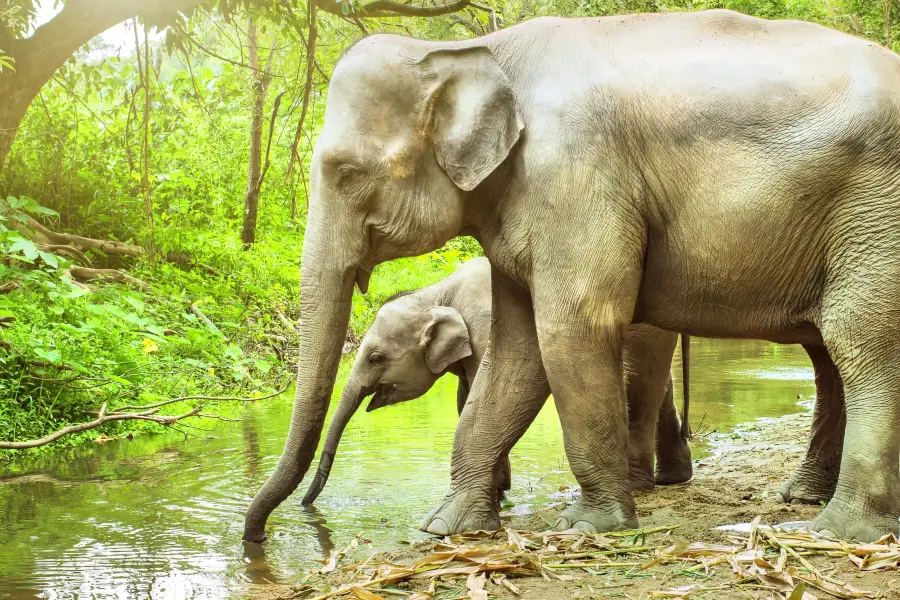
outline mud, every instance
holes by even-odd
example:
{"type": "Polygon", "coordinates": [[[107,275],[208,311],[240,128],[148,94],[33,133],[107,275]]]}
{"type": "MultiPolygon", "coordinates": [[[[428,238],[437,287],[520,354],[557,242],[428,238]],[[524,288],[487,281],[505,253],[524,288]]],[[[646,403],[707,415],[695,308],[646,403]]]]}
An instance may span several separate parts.
{"type": "MultiPolygon", "coordinates": [[[[706,436],[714,451],[711,456],[695,463],[695,476],[690,482],[637,494],[636,499],[642,528],[676,526],[668,534],[655,534],[652,544],[667,545],[681,541],[731,545],[727,533],[711,529],[721,525],[749,522],[759,515],[765,525],[811,519],[822,507],[816,506],[779,504],[774,498],[778,486],[799,463],[805,447],[811,416],[806,413],[762,420],[739,427],[732,433],[706,436]]],[[[505,586],[488,583],[486,588],[493,598],[532,598],[536,600],[551,600],[577,598],[621,598],[636,600],[665,597],[653,594],[693,584],[698,585],[689,598],[785,598],[770,590],[759,589],[702,590],[728,584],[734,577],[730,566],[725,563],[708,568],[708,573],[687,573],[683,566],[673,565],[655,567],[638,573],[612,569],[598,576],[577,570],[567,571],[562,580],[528,577],[512,579],[522,595],[517,596],[505,586]]],[[[900,574],[897,570],[863,573],[845,557],[810,556],[809,560],[817,569],[855,587],[876,592],[878,597],[900,600],[900,574]]],[[[342,570],[341,565],[357,560],[348,554],[335,571],[327,575],[313,574],[299,586],[274,586],[255,589],[250,597],[260,600],[284,600],[316,597],[350,581],[357,569],[342,570]]],[[[563,502],[529,515],[506,517],[503,526],[518,530],[545,530],[563,506],[563,502]]],[[[409,564],[431,552],[434,542],[419,542],[368,558],[373,563],[409,564]]],[[[435,599],[467,598],[465,579],[449,579],[437,587],[435,599]]],[[[415,590],[426,590],[428,583],[396,584],[397,591],[383,598],[401,598],[415,590]]],[[[809,589],[816,598],[836,598],[823,590],[809,589]]]]}

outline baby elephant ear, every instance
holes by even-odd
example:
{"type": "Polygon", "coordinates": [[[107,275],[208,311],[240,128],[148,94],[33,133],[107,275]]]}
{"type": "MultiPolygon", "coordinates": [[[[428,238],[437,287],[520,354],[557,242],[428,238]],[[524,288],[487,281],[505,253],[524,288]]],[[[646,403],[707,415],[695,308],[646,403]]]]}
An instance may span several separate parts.
{"type": "Polygon", "coordinates": [[[509,79],[501,69],[492,52],[483,45],[459,49],[445,49],[429,52],[419,61],[431,86],[426,104],[425,127],[430,136],[437,161],[454,183],[462,190],[471,191],[505,160],[518,139],[524,126],[509,79]]]}
{"type": "Polygon", "coordinates": [[[428,319],[422,337],[422,343],[426,363],[430,371],[435,374],[439,374],[443,372],[452,364],[472,354],[468,330],[466,324],[458,311],[450,307],[436,306],[428,309],[428,319]]]}

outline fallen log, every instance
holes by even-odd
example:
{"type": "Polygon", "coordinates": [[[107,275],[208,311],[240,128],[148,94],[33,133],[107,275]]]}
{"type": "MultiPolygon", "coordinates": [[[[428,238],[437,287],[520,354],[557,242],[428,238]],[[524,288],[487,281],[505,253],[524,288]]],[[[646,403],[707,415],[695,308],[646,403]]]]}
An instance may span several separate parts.
{"type": "MultiPolygon", "coordinates": [[[[145,254],[144,248],[122,242],[89,238],[71,234],[58,233],[49,229],[31,217],[27,217],[27,228],[31,231],[21,231],[34,242],[44,245],[71,246],[83,252],[90,250],[98,250],[104,253],[137,257],[145,254]]],[[[16,224],[14,220],[9,222],[16,224]]]]}

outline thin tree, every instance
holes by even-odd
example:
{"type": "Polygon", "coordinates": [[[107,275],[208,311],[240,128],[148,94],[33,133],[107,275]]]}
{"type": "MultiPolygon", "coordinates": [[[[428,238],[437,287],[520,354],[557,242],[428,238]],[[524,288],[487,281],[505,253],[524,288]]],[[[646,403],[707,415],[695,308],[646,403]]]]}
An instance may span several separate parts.
{"type": "MultiPolygon", "coordinates": [[[[248,55],[249,65],[252,72],[252,94],[253,102],[250,135],[250,152],[247,185],[244,204],[243,225],[241,238],[246,250],[255,242],[255,235],[258,216],[258,206],[263,174],[262,165],[262,144],[264,117],[264,109],[269,81],[268,71],[260,68],[257,26],[255,20],[251,15],[248,27],[248,55]]],[[[271,62],[274,46],[269,55],[267,63],[271,62]]]]}

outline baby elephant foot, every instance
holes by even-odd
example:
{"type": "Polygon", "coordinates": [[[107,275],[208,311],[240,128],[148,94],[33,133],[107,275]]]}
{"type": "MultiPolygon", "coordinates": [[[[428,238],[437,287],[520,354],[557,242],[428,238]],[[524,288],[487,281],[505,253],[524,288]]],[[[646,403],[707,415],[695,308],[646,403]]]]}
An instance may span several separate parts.
{"type": "Polygon", "coordinates": [[[805,460],[779,488],[776,494],[776,500],[781,503],[802,504],[817,504],[830,501],[836,489],[839,472],[839,463],[830,468],[826,466],[822,466],[811,460],[805,460]]]}
{"type": "Polygon", "coordinates": [[[470,531],[483,530],[492,531],[500,528],[499,514],[496,507],[496,502],[489,494],[474,490],[468,490],[449,494],[442,505],[425,519],[420,527],[422,531],[436,535],[450,535],[470,531]]]}
{"type": "Polygon", "coordinates": [[[563,511],[558,518],[555,529],[561,531],[574,528],[589,533],[601,533],[611,531],[632,529],[638,527],[638,521],[633,511],[629,514],[619,506],[613,510],[592,508],[582,505],[579,501],[563,511]]]}
{"type": "Polygon", "coordinates": [[[889,533],[897,533],[898,521],[895,515],[881,515],[864,512],[848,503],[834,497],[822,512],[810,522],[809,529],[827,537],[848,540],[856,540],[863,543],[872,543],[889,533]]]}
{"type": "Polygon", "coordinates": [[[657,461],[655,477],[655,481],[657,485],[671,485],[683,483],[689,481],[693,475],[693,467],[690,447],[685,441],[682,447],[664,458],[660,457],[657,461]]]}

